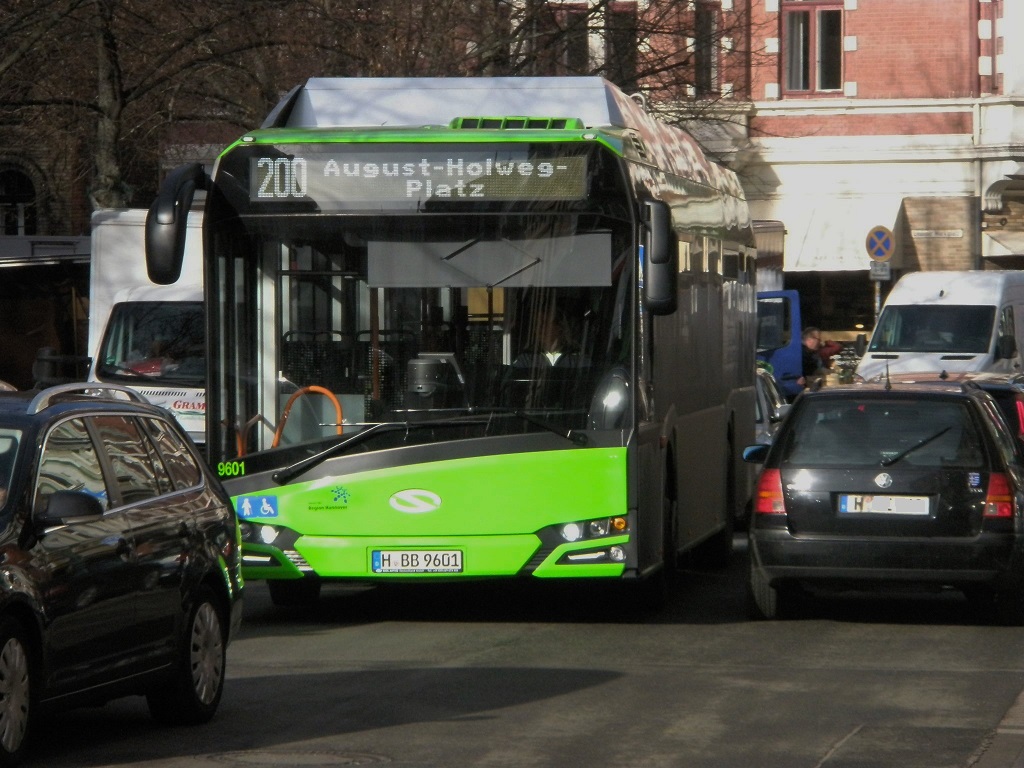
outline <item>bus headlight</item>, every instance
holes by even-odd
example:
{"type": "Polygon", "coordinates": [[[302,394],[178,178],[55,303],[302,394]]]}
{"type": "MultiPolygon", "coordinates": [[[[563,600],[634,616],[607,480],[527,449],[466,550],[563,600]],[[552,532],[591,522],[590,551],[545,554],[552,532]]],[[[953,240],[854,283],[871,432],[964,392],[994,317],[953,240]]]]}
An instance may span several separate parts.
{"type": "Polygon", "coordinates": [[[299,536],[295,532],[287,528],[254,521],[240,521],[240,531],[243,544],[257,544],[272,545],[284,550],[292,547],[299,536]]]}
{"type": "Polygon", "coordinates": [[[575,522],[564,524],[560,529],[561,538],[567,542],[574,542],[584,539],[595,539],[613,535],[620,535],[627,531],[628,525],[626,517],[613,517],[609,518],[600,518],[582,522],[575,522]]]}
{"type": "Polygon", "coordinates": [[[563,526],[561,533],[563,539],[569,542],[574,542],[579,540],[583,535],[583,530],[579,524],[575,523],[570,523],[563,526]]]}

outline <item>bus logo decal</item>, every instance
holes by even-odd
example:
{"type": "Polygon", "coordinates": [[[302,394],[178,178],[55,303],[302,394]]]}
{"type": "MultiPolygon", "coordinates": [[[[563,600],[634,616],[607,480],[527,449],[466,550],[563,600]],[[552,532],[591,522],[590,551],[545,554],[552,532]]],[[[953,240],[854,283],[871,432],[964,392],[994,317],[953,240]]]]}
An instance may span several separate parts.
{"type": "Polygon", "coordinates": [[[430,491],[422,489],[407,489],[393,494],[389,500],[390,506],[397,511],[412,514],[420,514],[435,511],[441,506],[441,497],[430,491]]]}

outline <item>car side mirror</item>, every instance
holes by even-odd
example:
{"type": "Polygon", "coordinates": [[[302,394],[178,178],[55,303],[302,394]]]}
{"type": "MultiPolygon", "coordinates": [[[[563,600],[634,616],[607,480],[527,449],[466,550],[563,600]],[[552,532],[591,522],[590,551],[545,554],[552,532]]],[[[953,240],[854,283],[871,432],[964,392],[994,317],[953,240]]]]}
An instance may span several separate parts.
{"type": "Polygon", "coordinates": [[[792,407],[793,404],[787,403],[781,405],[776,408],[771,420],[773,422],[781,422],[792,407]]]}
{"type": "Polygon", "coordinates": [[[81,491],[56,491],[47,497],[44,508],[35,512],[33,518],[37,528],[41,530],[65,524],[76,519],[101,517],[104,512],[102,504],[96,497],[81,491]]]}
{"type": "Polygon", "coordinates": [[[749,446],[744,449],[742,455],[743,460],[748,463],[763,464],[769,450],[769,445],[758,444],[749,446]]]}

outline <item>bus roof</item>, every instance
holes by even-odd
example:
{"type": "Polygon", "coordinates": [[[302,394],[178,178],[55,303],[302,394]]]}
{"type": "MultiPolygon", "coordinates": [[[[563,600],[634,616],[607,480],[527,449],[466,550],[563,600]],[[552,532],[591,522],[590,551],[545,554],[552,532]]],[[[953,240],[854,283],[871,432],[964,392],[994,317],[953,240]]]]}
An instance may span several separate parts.
{"type": "Polygon", "coordinates": [[[614,85],[601,77],[501,77],[479,78],[460,77],[456,78],[311,78],[291,91],[268,116],[262,127],[349,127],[447,125],[457,117],[504,115],[573,117],[581,119],[587,127],[640,128],[644,120],[637,117],[643,110],[614,85]]]}

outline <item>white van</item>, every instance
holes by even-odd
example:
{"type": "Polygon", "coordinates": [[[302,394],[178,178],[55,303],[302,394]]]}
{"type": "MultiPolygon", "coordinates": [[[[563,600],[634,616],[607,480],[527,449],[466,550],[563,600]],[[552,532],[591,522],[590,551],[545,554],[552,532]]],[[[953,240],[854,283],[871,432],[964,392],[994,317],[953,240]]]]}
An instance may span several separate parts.
{"type": "Polygon", "coordinates": [[[886,299],[867,349],[855,372],[866,381],[897,373],[981,371],[1015,372],[1021,370],[1021,355],[1017,339],[1024,339],[1024,272],[1005,270],[974,270],[970,271],[942,271],[909,273],[901,278],[886,299]]]}
{"type": "Polygon", "coordinates": [[[90,290],[89,348],[92,359],[89,380],[128,385],[153,403],[170,411],[198,445],[205,442],[205,320],[202,277],[201,212],[189,214],[181,281],[172,285],[158,285],[149,280],[146,267],[144,238],[146,209],[106,209],[93,213],[90,290]]]}

